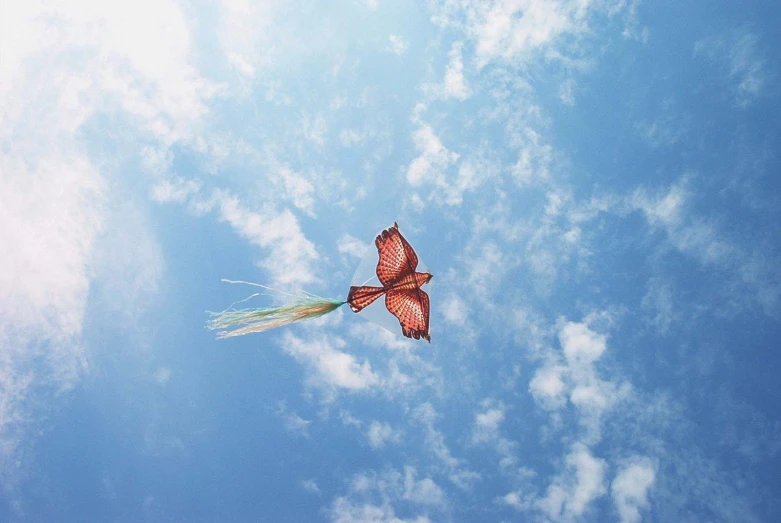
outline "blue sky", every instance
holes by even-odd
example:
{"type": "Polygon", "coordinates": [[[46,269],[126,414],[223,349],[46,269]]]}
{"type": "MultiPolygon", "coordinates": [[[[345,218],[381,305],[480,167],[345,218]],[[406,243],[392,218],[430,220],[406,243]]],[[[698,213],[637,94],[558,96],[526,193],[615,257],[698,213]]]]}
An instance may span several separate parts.
{"type": "Polygon", "coordinates": [[[772,521],[780,511],[781,391],[778,386],[781,299],[778,87],[781,9],[768,1],[728,4],[602,0],[256,2],[154,0],[112,5],[76,0],[61,3],[5,2],[0,19],[0,389],[0,518],[4,521],[284,521],[385,522],[772,521]],[[409,341],[343,309],[323,319],[263,334],[218,341],[205,327],[208,310],[221,310],[254,290],[220,282],[224,277],[341,299],[375,234],[397,221],[432,273],[431,344],[409,341]]]}

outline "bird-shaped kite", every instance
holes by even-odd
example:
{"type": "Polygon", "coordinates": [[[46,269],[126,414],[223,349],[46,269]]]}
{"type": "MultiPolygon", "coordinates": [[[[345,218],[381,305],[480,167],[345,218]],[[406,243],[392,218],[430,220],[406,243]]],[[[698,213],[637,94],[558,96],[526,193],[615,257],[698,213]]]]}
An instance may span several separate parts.
{"type": "MultiPolygon", "coordinates": [[[[376,275],[380,286],[355,285],[351,287],[346,301],[331,300],[307,293],[303,296],[293,296],[294,303],[278,307],[255,309],[229,309],[220,313],[213,313],[213,318],[207,323],[208,329],[219,330],[218,337],[224,338],[262,331],[325,315],[347,303],[356,314],[384,295],[386,309],[398,319],[403,335],[409,338],[430,340],[429,327],[429,296],[421,287],[433,278],[430,272],[418,272],[418,258],[413,248],[401,234],[396,223],[391,227],[381,232],[375,239],[379,257],[376,267],[376,275]]],[[[231,283],[248,283],[225,280],[231,283]]],[[[260,287],[269,288],[263,285],[252,284],[260,287]]]]}

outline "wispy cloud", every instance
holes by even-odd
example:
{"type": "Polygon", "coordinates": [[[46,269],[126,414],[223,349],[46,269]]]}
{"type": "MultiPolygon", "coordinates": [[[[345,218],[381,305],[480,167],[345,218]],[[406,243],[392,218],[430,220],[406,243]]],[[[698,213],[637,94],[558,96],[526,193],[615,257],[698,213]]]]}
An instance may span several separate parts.
{"type": "Polygon", "coordinates": [[[218,4],[220,8],[217,33],[220,45],[228,63],[241,75],[253,79],[257,73],[257,69],[272,62],[274,58],[275,47],[273,46],[269,31],[273,28],[274,17],[277,6],[275,1],[258,4],[236,0],[220,0],[218,4]]]}
{"type": "Polygon", "coordinates": [[[434,85],[429,87],[436,96],[445,99],[453,98],[459,100],[465,100],[471,95],[471,91],[467,84],[464,74],[464,67],[462,53],[462,42],[457,42],[453,44],[449,53],[449,61],[446,67],[444,78],[441,85],[434,85]]]}
{"type": "MultiPolygon", "coordinates": [[[[166,169],[168,146],[193,139],[216,87],[201,77],[191,63],[189,31],[179,5],[174,2],[140,2],[131,7],[103,8],[93,3],[77,1],[62,5],[19,4],[4,6],[0,24],[0,48],[4,49],[0,67],[0,142],[5,144],[0,150],[0,242],[15,246],[0,262],[0,306],[5,311],[0,320],[0,434],[6,459],[12,456],[24,423],[33,423],[37,415],[25,406],[55,404],[40,396],[69,389],[87,369],[81,334],[96,265],[112,263],[112,254],[95,250],[109,246],[101,236],[107,223],[115,219],[115,187],[104,180],[113,167],[92,160],[84,144],[85,126],[95,117],[109,110],[116,119],[133,122],[137,134],[157,153],[157,161],[137,150],[150,169],[166,169]],[[135,38],[137,26],[145,27],[144,39],[135,38]],[[51,80],[41,84],[41,73],[51,80]]],[[[125,269],[142,279],[124,286],[113,302],[132,297],[136,286],[154,285],[155,271],[136,270],[133,264],[153,261],[159,267],[153,241],[138,249],[151,257],[126,257],[125,269]]],[[[123,229],[134,238],[149,239],[148,233],[123,229]]],[[[123,147],[116,148],[120,156],[137,152],[123,147]]],[[[134,207],[130,203],[117,212],[134,207]]],[[[136,302],[125,309],[135,310],[136,302]]]]}
{"type": "Polygon", "coordinates": [[[380,449],[391,443],[397,443],[401,442],[402,436],[402,431],[395,429],[388,423],[384,422],[373,421],[370,425],[367,432],[367,436],[371,447],[376,449],[380,449]]]}
{"type": "Polygon", "coordinates": [[[429,125],[422,123],[413,134],[413,140],[419,155],[411,162],[406,171],[407,181],[413,186],[419,186],[426,182],[433,183],[437,185],[445,185],[445,172],[458,160],[459,155],[447,149],[429,125]]]}
{"type": "Polygon", "coordinates": [[[223,191],[215,190],[209,199],[194,199],[191,207],[200,213],[216,210],[220,221],[227,222],[239,235],[255,245],[269,251],[267,256],[259,264],[270,272],[273,284],[284,286],[305,284],[318,280],[314,268],[314,263],[319,257],[314,246],[303,233],[296,217],[288,209],[278,212],[269,207],[265,207],[257,211],[251,210],[244,206],[237,197],[223,191]]]}
{"type": "Polygon", "coordinates": [[[393,53],[400,56],[406,53],[409,44],[404,38],[398,35],[390,35],[389,38],[388,50],[393,53]]]}
{"type": "Polygon", "coordinates": [[[369,521],[381,523],[397,523],[410,522],[421,523],[429,521],[428,513],[438,513],[446,508],[447,498],[443,489],[430,477],[419,478],[418,469],[408,465],[403,467],[403,472],[396,470],[388,470],[382,473],[370,472],[357,474],[352,478],[348,493],[335,499],[330,508],[329,515],[333,522],[362,522],[369,521]],[[418,514],[414,519],[401,519],[396,514],[396,508],[402,505],[412,506],[418,514]]]}
{"type": "Polygon", "coordinates": [[[320,495],[320,490],[315,480],[309,479],[302,481],[302,487],[308,492],[313,494],[320,495]]]}
{"type": "Polygon", "coordinates": [[[733,95],[738,106],[743,107],[749,106],[763,95],[769,80],[766,62],[760,43],[759,37],[745,28],[741,28],[719,36],[706,38],[695,43],[694,50],[694,56],[704,56],[719,66],[733,95]]]}
{"type": "Polygon", "coordinates": [[[378,385],[381,378],[372,370],[371,365],[368,361],[359,362],[355,356],[340,350],[347,346],[343,339],[337,338],[326,339],[322,337],[305,340],[294,335],[289,332],[284,332],[281,342],[284,349],[309,369],[310,374],[307,380],[313,386],[329,389],[340,389],[356,391],[363,390],[378,385]]]}
{"type": "Polygon", "coordinates": [[[767,262],[769,254],[756,247],[745,248],[720,229],[717,220],[696,215],[691,208],[693,194],[689,187],[691,180],[687,177],[683,177],[667,189],[655,192],[639,188],[627,201],[627,208],[641,211],[650,225],[664,231],[668,240],[678,251],[695,260],[704,267],[716,267],[731,272],[732,280],[721,291],[744,296],[734,301],[739,307],[748,294],[750,301],[759,303],[767,314],[777,311],[781,297],[781,276],[773,265],[767,262]]]}
{"type": "Polygon", "coordinates": [[[649,507],[648,492],[652,487],[655,479],[657,467],[655,463],[646,457],[634,457],[624,463],[611,484],[611,493],[622,523],[636,523],[641,521],[641,512],[649,507]]]}
{"type": "Polygon", "coordinates": [[[469,490],[475,481],[479,479],[480,475],[462,466],[460,460],[453,456],[445,441],[444,434],[436,428],[437,412],[430,403],[424,403],[415,408],[413,415],[414,420],[423,428],[426,447],[433,455],[437,457],[452,483],[464,490],[469,490]]]}
{"type": "Polygon", "coordinates": [[[547,490],[545,496],[537,500],[535,506],[555,521],[571,521],[575,520],[584,514],[595,500],[607,493],[605,478],[607,466],[604,460],[594,457],[586,446],[580,443],[574,443],[565,459],[566,469],[552,481],[547,490]]]}
{"type": "Polygon", "coordinates": [[[517,462],[517,458],[515,454],[518,444],[503,436],[501,432],[501,426],[505,418],[506,408],[504,404],[498,401],[487,399],[481,403],[482,410],[476,413],[471,436],[471,440],[473,444],[491,444],[500,457],[500,468],[505,469],[515,466],[517,462]]]}
{"type": "Polygon", "coordinates": [[[499,0],[494,2],[472,3],[443,2],[435,4],[433,20],[442,25],[464,26],[464,30],[475,41],[477,66],[482,67],[493,61],[507,62],[528,60],[533,53],[555,43],[566,35],[577,35],[584,32],[588,26],[588,17],[591,12],[600,9],[596,3],[571,0],[560,0],[549,2],[499,0]]]}
{"type": "Polygon", "coordinates": [[[562,321],[559,327],[558,337],[564,358],[562,362],[558,354],[552,353],[544,365],[537,369],[529,385],[529,391],[538,403],[545,409],[555,413],[569,402],[577,409],[579,423],[583,429],[582,441],[591,444],[598,442],[601,438],[601,422],[605,413],[631,394],[631,387],[630,383],[601,379],[595,365],[607,348],[607,337],[592,330],[587,323],[568,322],[562,321]]]}

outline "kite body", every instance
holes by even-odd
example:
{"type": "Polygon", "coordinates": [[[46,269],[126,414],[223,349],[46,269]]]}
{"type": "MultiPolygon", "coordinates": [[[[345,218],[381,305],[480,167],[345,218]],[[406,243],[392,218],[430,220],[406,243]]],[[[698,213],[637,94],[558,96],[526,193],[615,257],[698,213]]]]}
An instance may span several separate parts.
{"type": "MultiPolygon", "coordinates": [[[[356,314],[383,296],[387,310],[398,319],[403,335],[409,338],[430,340],[429,325],[430,302],[428,294],[420,288],[432,279],[431,272],[417,272],[418,258],[413,248],[401,234],[396,223],[392,227],[381,232],[375,239],[379,257],[376,268],[376,276],[381,286],[356,285],[351,287],[346,301],[331,300],[308,294],[296,297],[293,303],[278,307],[256,309],[228,310],[214,314],[206,326],[211,329],[221,329],[217,336],[222,338],[263,331],[324,315],[335,310],[346,303],[356,314]]],[[[249,284],[267,289],[265,285],[249,284]]],[[[245,282],[235,282],[224,280],[230,283],[249,283],[245,282]]]]}
{"type": "Polygon", "coordinates": [[[398,226],[394,223],[393,227],[383,231],[375,240],[379,256],[376,272],[382,286],[351,286],[347,301],[353,311],[357,313],[384,295],[386,308],[399,320],[404,336],[416,339],[425,339],[430,342],[429,325],[429,315],[430,307],[428,294],[420,288],[431,280],[433,274],[417,272],[418,259],[414,250],[398,230],[398,226]]]}

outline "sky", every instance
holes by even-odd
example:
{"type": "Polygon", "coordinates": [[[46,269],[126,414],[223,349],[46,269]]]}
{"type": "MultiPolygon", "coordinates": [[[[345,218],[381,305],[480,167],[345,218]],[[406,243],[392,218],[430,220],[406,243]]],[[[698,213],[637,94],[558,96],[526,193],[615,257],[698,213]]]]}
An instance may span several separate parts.
{"type": "MultiPolygon", "coordinates": [[[[4,0],[0,5],[0,504],[0,520],[12,522],[511,522],[763,522],[781,514],[781,352],[781,177],[780,60],[781,6],[774,2],[606,0],[345,0],[341,1],[147,0],[129,2],[4,0]],[[209,311],[221,311],[256,289],[222,282],[225,277],[342,300],[376,234],[396,222],[431,272],[431,343],[409,340],[343,308],[321,319],[269,332],[222,340],[205,327],[209,311]]],[[[276,302],[260,295],[247,303],[260,308],[276,302]]]]}

